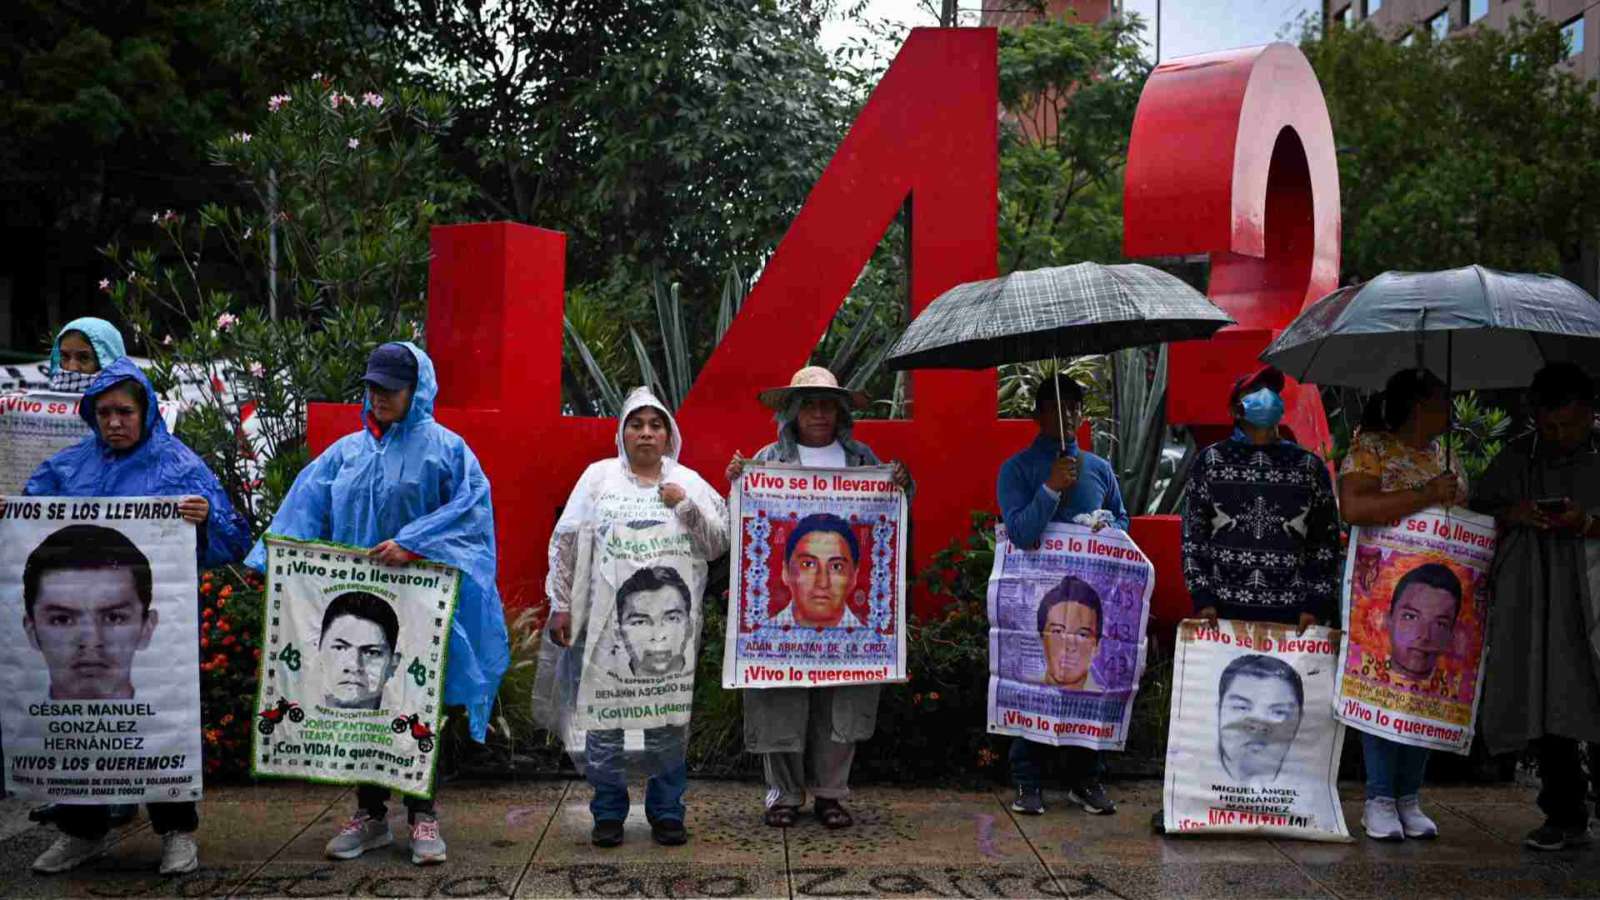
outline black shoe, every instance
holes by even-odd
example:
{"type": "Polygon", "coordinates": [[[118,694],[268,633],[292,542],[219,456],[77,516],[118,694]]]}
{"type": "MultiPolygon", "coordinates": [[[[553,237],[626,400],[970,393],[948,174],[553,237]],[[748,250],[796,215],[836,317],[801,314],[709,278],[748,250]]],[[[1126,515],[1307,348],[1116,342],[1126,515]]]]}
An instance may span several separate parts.
{"type": "Polygon", "coordinates": [[[656,843],[666,846],[676,846],[685,844],[687,840],[687,833],[683,823],[675,819],[662,819],[651,822],[652,835],[656,843]]]}
{"type": "Polygon", "coordinates": [[[1037,787],[1031,787],[1017,786],[1015,796],[1011,806],[1013,812],[1026,815],[1042,815],[1045,811],[1041,790],[1037,787]]]}
{"type": "Polygon", "coordinates": [[[1582,826],[1566,827],[1558,826],[1547,820],[1543,825],[1529,833],[1524,840],[1524,845],[1531,849],[1546,851],[1556,851],[1589,844],[1590,833],[1587,821],[1582,826]]]}
{"type": "Polygon", "coordinates": [[[598,847],[610,848],[619,846],[623,843],[624,835],[624,823],[619,820],[604,820],[595,822],[591,835],[591,843],[598,847]]]}
{"type": "Polygon", "coordinates": [[[1079,805],[1084,811],[1096,815],[1109,815],[1115,813],[1116,805],[1108,796],[1098,780],[1090,779],[1069,790],[1068,795],[1069,801],[1079,805]]]}

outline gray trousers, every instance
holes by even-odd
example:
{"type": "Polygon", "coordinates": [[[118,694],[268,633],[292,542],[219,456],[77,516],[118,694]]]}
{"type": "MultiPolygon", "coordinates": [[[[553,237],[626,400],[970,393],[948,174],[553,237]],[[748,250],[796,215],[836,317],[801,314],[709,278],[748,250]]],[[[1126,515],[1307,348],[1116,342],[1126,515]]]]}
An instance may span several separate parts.
{"type": "Polygon", "coordinates": [[[769,788],[765,806],[802,806],[809,791],[817,799],[843,800],[849,796],[848,780],[856,746],[854,742],[833,741],[833,690],[813,691],[810,698],[804,752],[767,752],[762,754],[764,772],[769,788]]]}

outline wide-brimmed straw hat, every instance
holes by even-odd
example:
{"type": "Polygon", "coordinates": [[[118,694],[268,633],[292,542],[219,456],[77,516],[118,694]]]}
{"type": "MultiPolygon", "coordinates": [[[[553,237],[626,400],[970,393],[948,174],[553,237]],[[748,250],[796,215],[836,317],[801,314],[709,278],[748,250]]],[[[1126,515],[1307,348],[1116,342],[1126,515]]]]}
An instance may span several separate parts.
{"type": "Polygon", "coordinates": [[[793,376],[789,385],[765,390],[758,394],[758,401],[773,410],[781,410],[786,404],[790,396],[798,392],[815,392],[835,395],[855,409],[863,409],[869,404],[865,392],[849,390],[840,386],[834,374],[825,367],[807,366],[797,371],[793,376]]]}

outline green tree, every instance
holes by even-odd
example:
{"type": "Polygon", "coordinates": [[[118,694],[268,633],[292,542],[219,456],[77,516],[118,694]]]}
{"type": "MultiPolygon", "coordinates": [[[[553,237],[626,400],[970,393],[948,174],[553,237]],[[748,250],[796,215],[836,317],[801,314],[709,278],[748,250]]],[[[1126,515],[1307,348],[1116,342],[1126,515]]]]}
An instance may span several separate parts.
{"type": "Polygon", "coordinates": [[[1556,25],[1532,13],[1514,19],[1506,30],[1476,29],[1436,42],[1420,31],[1407,46],[1366,27],[1307,34],[1301,45],[1322,83],[1339,148],[1345,272],[1361,280],[1388,270],[1432,270],[1477,263],[1510,270],[1576,273],[1584,248],[1596,239],[1600,190],[1600,110],[1595,104],[1595,83],[1580,78],[1565,61],[1567,49],[1556,25]]]}

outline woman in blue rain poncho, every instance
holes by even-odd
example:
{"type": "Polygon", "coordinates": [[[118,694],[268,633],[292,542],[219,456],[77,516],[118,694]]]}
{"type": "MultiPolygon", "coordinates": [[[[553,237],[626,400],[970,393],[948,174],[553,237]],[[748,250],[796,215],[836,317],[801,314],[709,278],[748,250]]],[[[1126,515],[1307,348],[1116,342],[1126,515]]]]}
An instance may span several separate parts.
{"type": "Polygon", "coordinates": [[[117,329],[109,321],[92,317],[82,317],[67,323],[58,333],[51,350],[49,380],[49,389],[57,392],[83,393],[100,371],[126,355],[123,339],[117,329]]]}
{"type": "MultiPolygon", "coordinates": [[[[472,450],[461,437],[437,423],[432,416],[439,388],[431,359],[413,344],[395,342],[379,346],[369,358],[360,430],[339,439],[300,473],[267,531],[272,534],[300,540],[324,540],[371,548],[369,556],[392,566],[423,558],[452,566],[462,572],[461,589],[451,630],[444,696],[445,704],[466,706],[472,738],[483,742],[499,683],[510,659],[507,632],[496,580],[496,544],[489,482],[472,450]]],[[[325,848],[330,859],[350,859],[394,841],[386,819],[387,789],[363,784],[357,791],[358,810],[325,848]]],[[[432,799],[406,797],[414,864],[443,863],[446,854],[432,799]]],[[[266,562],[265,546],[258,541],[246,564],[263,572],[266,562]]]]}
{"type": "MultiPolygon", "coordinates": [[[[213,567],[239,561],[249,546],[248,524],[234,509],[219,480],[191,450],[169,432],[159,414],[156,394],[143,373],[124,357],[99,370],[79,404],[79,412],[94,433],[48,459],[34,472],[23,492],[30,496],[75,497],[156,496],[181,497],[178,507],[184,518],[200,527],[197,554],[200,567],[213,567]]],[[[32,864],[41,873],[65,872],[101,854],[112,845],[112,806],[57,806],[50,816],[64,834],[32,864]]],[[[163,840],[161,870],[165,875],[192,871],[199,865],[193,833],[199,825],[195,802],[149,804],[150,823],[163,840]]]]}

